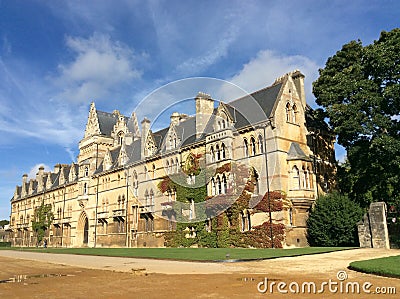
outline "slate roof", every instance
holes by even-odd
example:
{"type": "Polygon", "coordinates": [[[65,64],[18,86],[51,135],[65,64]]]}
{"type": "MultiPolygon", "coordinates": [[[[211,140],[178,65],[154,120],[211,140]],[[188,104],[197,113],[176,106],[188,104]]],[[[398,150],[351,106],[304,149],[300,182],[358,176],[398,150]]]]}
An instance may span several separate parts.
{"type": "Polygon", "coordinates": [[[311,161],[311,160],[304,152],[301,148],[299,144],[295,142],[292,142],[289,150],[287,154],[288,154],[287,160],[289,161],[292,160],[296,160],[311,161]]]}
{"type": "Polygon", "coordinates": [[[276,101],[280,91],[283,83],[278,83],[268,87],[262,89],[251,94],[235,100],[226,104],[227,108],[235,120],[235,128],[238,129],[246,126],[252,124],[267,120],[271,115],[276,101]]]}
{"type": "MultiPolygon", "coordinates": [[[[264,88],[251,94],[224,104],[234,120],[234,125],[237,130],[252,124],[267,120],[271,115],[283,83],[279,82],[271,86],[264,88]]],[[[185,146],[204,139],[206,135],[212,133],[217,109],[215,108],[212,115],[207,124],[204,132],[200,138],[196,139],[196,116],[189,117],[181,121],[175,128],[178,138],[181,142],[180,146],[185,146]]],[[[105,112],[96,110],[101,134],[111,137],[111,133],[119,118],[118,114],[105,112]]],[[[141,160],[141,137],[129,145],[125,145],[125,149],[129,159],[128,163],[133,163],[141,160]]],[[[155,142],[158,150],[155,154],[159,153],[165,149],[163,144],[169,130],[169,126],[154,133],[150,131],[153,136],[155,142]]],[[[308,159],[308,158],[297,143],[292,143],[288,155],[288,159],[308,159]]],[[[120,146],[110,151],[112,162],[112,168],[118,167],[118,158],[121,150],[120,146]]],[[[135,123],[131,118],[124,116],[128,128],[130,132],[135,133],[135,123]]],[[[59,186],[59,179],[60,173],[51,173],[52,188],[59,186]]],[[[71,165],[65,165],[63,169],[65,182],[69,184],[69,173],[71,169],[71,165]]],[[[102,161],[95,173],[95,175],[104,171],[103,163],[102,161]]],[[[77,175],[79,165],[73,164],[75,168],[75,172],[77,175]]],[[[22,187],[18,186],[16,191],[21,193],[22,187]]],[[[37,183],[35,179],[34,184],[34,189],[37,190],[37,183]]],[[[29,182],[25,187],[28,192],[29,182]]],[[[43,183],[46,184],[47,174],[43,183]]],[[[83,161],[82,165],[89,161],[83,161]]],[[[308,120],[313,122],[313,119],[308,120]]]]}
{"type": "Polygon", "coordinates": [[[96,110],[99,124],[101,134],[103,134],[109,136],[110,136],[114,126],[117,122],[118,120],[118,116],[115,114],[96,110]]]}

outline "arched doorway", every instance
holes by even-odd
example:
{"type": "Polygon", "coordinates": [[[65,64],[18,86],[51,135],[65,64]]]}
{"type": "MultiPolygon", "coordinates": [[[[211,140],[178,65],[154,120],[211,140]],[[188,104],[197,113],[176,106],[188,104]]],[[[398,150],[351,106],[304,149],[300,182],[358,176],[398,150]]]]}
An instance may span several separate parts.
{"type": "Polygon", "coordinates": [[[78,221],[77,234],[77,245],[80,246],[87,246],[89,241],[89,225],[88,218],[85,212],[82,212],[80,216],[78,221]]]}

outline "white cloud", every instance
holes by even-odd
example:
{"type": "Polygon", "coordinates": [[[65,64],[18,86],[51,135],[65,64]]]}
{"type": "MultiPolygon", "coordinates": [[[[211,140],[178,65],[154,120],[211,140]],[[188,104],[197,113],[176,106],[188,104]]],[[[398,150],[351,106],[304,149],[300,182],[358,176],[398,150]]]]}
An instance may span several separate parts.
{"type": "Polygon", "coordinates": [[[141,71],[135,68],[134,64],[138,57],[130,48],[119,42],[113,42],[108,35],[96,33],[87,39],[76,37],[67,37],[66,44],[70,50],[77,55],[72,62],[59,65],[60,75],[56,80],[56,84],[64,91],[58,96],[63,100],[77,102],[86,102],[94,98],[103,98],[110,94],[122,84],[141,77],[141,71]]]}
{"type": "Polygon", "coordinates": [[[217,62],[220,59],[227,55],[228,50],[232,43],[236,41],[238,31],[235,26],[231,26],[226,32],[224,36],[214,45],[210,47],[211,49],[204,54],[204,53],[199,57],[193,57],[187,60],[180,64],[177,68],[178,72],[187,75],[195,74],[200,72],[217,62]]]}
{"type": "MultiPolygon", "coordinates": [[[[276,78],[288,72],[298,69],[306,76],[305,83],[305,88],[307,100],[309,104],[312,104],[313,100],[311,89],[311,82],[316,79],[318,74],[318,65],[312,60],[304,56],[296,55],[283,55],[270,50],[263,50],[258,53],[256,57],[243,66],[243,67],[238,73],[228,80],[229,81],[250,93],[270,85],[274,82],[276,78]]],[[[238,95],[230,95],[234,98],[238,95]]]]}

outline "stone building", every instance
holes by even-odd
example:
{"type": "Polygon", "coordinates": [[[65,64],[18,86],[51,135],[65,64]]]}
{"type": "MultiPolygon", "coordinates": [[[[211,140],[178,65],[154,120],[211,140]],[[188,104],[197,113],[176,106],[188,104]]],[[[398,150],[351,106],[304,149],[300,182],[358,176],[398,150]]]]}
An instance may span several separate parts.
{"type": "MultiPolygon", "coordinates": [[[[209,170],[233,163],[246,165],[254,181],[254,195],[278,190],[287,195],[284,209],[272,218],[285,225],[284,246],[306,246],[306,221],[309,210],[319,194],[334,188],[335,165],[334,146],[334,137],[326,124],[314,118],[312,109],[306,104],[304,88],[304,75],[299,71],[294,71],[279,78],[270,86],[228,103],[217,102],[208,95],[200,92],[195,98],[196,114],[192,116],[175,112],[170,116],[170,126],[155,132],[151,131],[151,122],[146,118],[142,120],[140,129],[134,112],[129,118],[116,111],[111,113],[99,111],[91,104],[84,137],[79,143],[79,154],[76,163],[55,165],[53,172],[46,172],[40,167],[35,179],[29,179],[23,174],[21,186],[17,186],[11,202],[10,227],[12,231],[10,236],[14,246],[34,246],[37,240],[31,226],[35,208],[43,204],[51,205],[54,216],[53,223],[46,233],[49,246],[76,247],[84,246],[109,247],[156,247],[165,245],[164,233],[175,229],[175,219],[168,212],[177,195],[175,190],[160,191],[159,185],[166,177],[182,173],[188,185],[195,183],[196,174],[185,171],[200,156],[204,167],[209,170]]],[[[236,185],[235,176],[229,169],[222,173],[213,172],[205,183],[208,197],[231,192],[236,185]]],[[[246,211],[246,215],[241,224],[251,231],[252,227],[270,218],[267,213],[250,213],[246,211]]],[[[209,221],[198,216],[193,202],[189,198],[187,204],[180,212],[192,221],[209,221]]]]}

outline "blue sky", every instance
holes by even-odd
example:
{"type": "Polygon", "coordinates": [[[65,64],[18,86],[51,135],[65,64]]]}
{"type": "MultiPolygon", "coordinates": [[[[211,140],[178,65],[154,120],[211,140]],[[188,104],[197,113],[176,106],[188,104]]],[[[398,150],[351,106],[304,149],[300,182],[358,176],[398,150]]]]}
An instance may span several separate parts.
{"type": "MultiPolygon", "coordinates": [[[[230,81],[250,92],[271,84],[276,77],[295,69],[300,69],[306,76],[307,103],[316,108],[310,85],[318,77],[318,69],[324,66],[327,59],[349,41],[361,39],[365,45],[378,38],[381,31],[399,27],[400,2],[396,1],[185,1],[72,1],[56,1],[0,0],[0,219],[9,219],[9,201],[17,184],[21,184],[22,173],[35,174],[40,163],[51,169],[57,163],[70,163],[76,160],[78,142],[82,138],[91,101],[95,101],[98,109],[105,111],[119,110],[128,116],[143,98],[154,90],[170,82],[191,77],[209,77],[230,81]]],[[[342,159],[344,152],[338,150],[338,159],[342,159]]]]}

